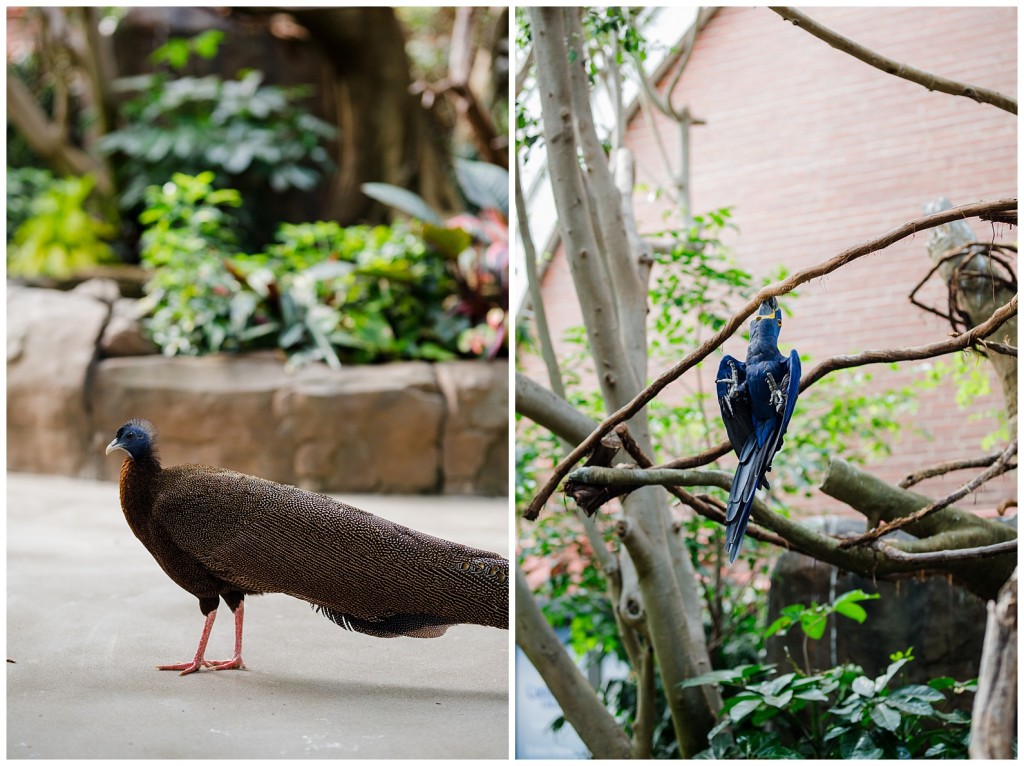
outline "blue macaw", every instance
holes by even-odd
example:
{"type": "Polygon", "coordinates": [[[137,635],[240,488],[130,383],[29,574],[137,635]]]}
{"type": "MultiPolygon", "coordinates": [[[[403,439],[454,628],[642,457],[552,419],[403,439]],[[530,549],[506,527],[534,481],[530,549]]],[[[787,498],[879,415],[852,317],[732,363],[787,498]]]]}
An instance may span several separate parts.
{"type": "Polygon", "coordinates": [[[801,373],[798,351],[792,350],[788,358],[780,353],[777,344],[782,324],[782,313],[774,296],[762,302],[750,325],[750,340],[745,364],[728,355],[724,356],[719,368],[716,383],[723,420],[731,443],[740,461],[735,473],[726,512],[726,548],[731,564],[738,555],[758,486],[769,489],[765,474],[770,470],[773,457],[780,448],[798,396],[801,373]]]}

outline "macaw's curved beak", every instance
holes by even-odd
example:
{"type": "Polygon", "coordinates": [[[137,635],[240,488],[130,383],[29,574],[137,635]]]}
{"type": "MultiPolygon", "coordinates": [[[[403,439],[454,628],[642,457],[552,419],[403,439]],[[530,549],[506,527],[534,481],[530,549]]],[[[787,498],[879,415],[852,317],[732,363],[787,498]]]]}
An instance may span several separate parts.
{"type": "Polygon", "coordinates": [[[778,306],[778,300],[774,297],[770,297],[761,303],[759,307],[758,312],[753,318],[753,324],[757,324],[759,320],[775,319],[781,325],[782,313],[778,306]]]}

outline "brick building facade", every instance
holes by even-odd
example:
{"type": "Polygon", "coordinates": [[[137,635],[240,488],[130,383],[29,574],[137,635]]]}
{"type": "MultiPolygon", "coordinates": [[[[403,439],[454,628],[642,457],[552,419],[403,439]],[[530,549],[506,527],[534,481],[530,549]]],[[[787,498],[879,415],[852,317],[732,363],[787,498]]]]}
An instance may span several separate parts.
{"type": "MultiPolygon", "coordinates": [[[[719,10],[699,36],[674,98],[707,124],[692,128],[691,183],[694,213],[731,205],[739,232],[727,238],[739,263],[759,281],[782,264],[793,273],[920,216],[925,202],[943,195],[956,204],[1015,196],[1017,185],[1017,117],[990,105],[935,92],[877,70],[805,33],[766,8],[726,8],[719,10]]],[[[780,344],[784,354],[793,346],[816,362],[832,355],[937,342],[949,336],[949,323],[910,304],[908,294],[931,267],[923,233],[853,263],[783,299],[790,311],[780,344]]],[[[930,72],[1016,96],[1017,9],[1013,8],[815,8],[810,16],[867,47],[930,72]]],[[[981,439],[998,425],[991,417],[971,417],[1006,405],[997,378],[989,373],[993,392],[963,411],[957,409],[951,384],[923,393],[919,408],[894,443],[892,456],[869,467],[882,478],[896,482],[909,472],[944,461],[981,454],[981,439]]],[[[544,274],[542,288],[554,338],[581,321],[566,261],[559,253],[544,274]]],[[[637,155],[638,183],[651,187],[667,183],[654,137],[639,113],[628,126],[627,143],[637,155]]],[[[985,511],[1015,494],[1015,473],[993,481],[961,506],[985,511]]],[[[660,229],[663,204],[638,191],[633,197],[641,231],[660,229]]],[[[919,377],[906,362],[897,373],[875,365],[873,386],[899,387],[919,377]]],[[[976,469],[920,484],[917,490],[938,497],[974,476],[976,469]]],[[[1016,242],[1016,228],[971,221],[979,239],[1016,242]]],[[[936,276],[920,295],[929,305],[944,306],[945,289],[936,276]]],[[[676,151],[675,128],[657,114],[669,153],[676,151]]],[[[724,345],[725,352],[743,358],[746,342],[737,334],[724,345]]],[[[520,357],[521,365],[540,382],[546,379],[538,360],[520,357]]],[[[678,381],[660,395],[669,403],[682,392],[678,381]]],[[[819,495],[810,504],[817,510],[836,506],[819,495]]],[[[712,387],[716,356],[703,380],[705,389],[712,387]]],[[[790,429],[816,427],[800,420],[799,407],[790,429]]]]}

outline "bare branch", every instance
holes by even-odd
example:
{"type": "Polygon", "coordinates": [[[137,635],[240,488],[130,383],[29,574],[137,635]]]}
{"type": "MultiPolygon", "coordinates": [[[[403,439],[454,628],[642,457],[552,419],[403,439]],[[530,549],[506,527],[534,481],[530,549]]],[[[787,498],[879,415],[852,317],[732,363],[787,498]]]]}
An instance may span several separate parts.
{"type": "MultiPolygon", "coordinates": [[[[998,201],[968,204],[915,219],[878,237],[850,248],[823,262],[795,273],[783,280],[763,288],[735,314],[731,317],[719,331],[639,393],[629,402],[603,421],[600,426],[556,466],[552,474],[524,512],[524,517],[531,520],[536,518],[540,510],[572,467],[602,438],[619,423],[626,421],[642,409],[670,383],[708,356],[736,331],[765,299],[786,294],[799,285],[828,274],[857,259],[882,249],[913,234],[948,222],[989,212],[1016,209],[1017,199],[1011,198],[998,201]]],[[[1011,304],[1016,309],[1016,296],[1011,304]]]]}
{"type": "Polygon", "coordinates": [[[925,517],[951,505],[958,500],[968,495],[988,480],[1009,470],[1010,460],[1017,452],[1017,439],[1013,441],[992,466],[956,491],[909,515],[896,519],[889,523],[881,523],[875,528],[857,537],[845,539],[840,545],[845,549],[872,541],[919,521],[925,517]]]}
{"type": "Polygon", "coordinates": [[[524,87],[533,63],[534,53],[532,45],[516,73],[515,80],[515,97],[518,98],[524,87]]]}
{"type": "Polygon", "coordinates": [[[770,7],[777,14],[830,45],[880,70],[923,86],[927,89],[969,98],[980,103],[987,103],[1017,115],[1017,101],[992,90],[944,78],[893,60],[863,46],[822,25],[793,7],[770,7]]]}
{"type": "Polygon", "coordinates": [[[560,398],[565,399],[565,391],[560,370],[551,339],[537,273],[537,255],[529,223],[529,217],[521,181],[518,152],[516,156],[515,191],[515,204],[521,243],[523,247],[528,290],[533,310],[537,339],[546,368],[551,389],[560,398]]]}
{"type": "Polygon", "coordinates": [[[59,126],[50,120],[36,102],[31,92],[20,79],[7,71],[7,116],[33,150],[60,174],[84,175],[91,172],[96,179],[96,191],[106,198],[113,193],[113,184],[101,163],[68,141],[59,126]]]}
{"type": "Polygon", "coordinates": [[[890,545],[882,540],[875,541],[872,546],[876,550],[883,552],[890,560],[909,562],[923,567],[953,562],[988,558],[1016,553],[1018,546],[1018,541],[1014,539],[989,545],[977,547],[949,550],[914,553],[901,550],[890,545]]]}
{"type": "Polygon", "coordinates": [[[989,319],[978,325],[945,341],[927,345],[900,349],[867,351],[854,355],[839,355],[826,360],[815,366],[801,381],[801,391],[829,373],[837,370],[872,364],[926,359],[962,350],[981,342],[984,337],[993,332],[1017,313],[1018,299],[1015,294],[1010,301],[995,311],[989,319]]]}
{"type": "Polygon", "coordinates": [[[944,462],[908,475],[897,484],[902,488],[907,489],[924,480],[959,470],[989,466],[993,463],[1004,453],[1000,450],[980,457],[944,462]]]}

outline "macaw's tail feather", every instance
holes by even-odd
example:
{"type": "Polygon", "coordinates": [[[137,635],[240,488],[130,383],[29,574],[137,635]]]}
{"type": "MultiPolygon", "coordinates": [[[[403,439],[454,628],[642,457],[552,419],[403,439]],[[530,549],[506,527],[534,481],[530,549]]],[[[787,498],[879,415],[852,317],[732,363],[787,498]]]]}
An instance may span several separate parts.
{"type": "Polygon", "coordinates": [[[752,434],[745,445],[740,455],[740,463],[735,473],[730,491],[730,497],[726,512],[726,549],[731,564],[738,555],[749,520],[756,491],[759,485],[767,488],[768,484],[764,476],[775,450],[775,444],[773,439],[757,447],[757,437],[752,434]]]}

